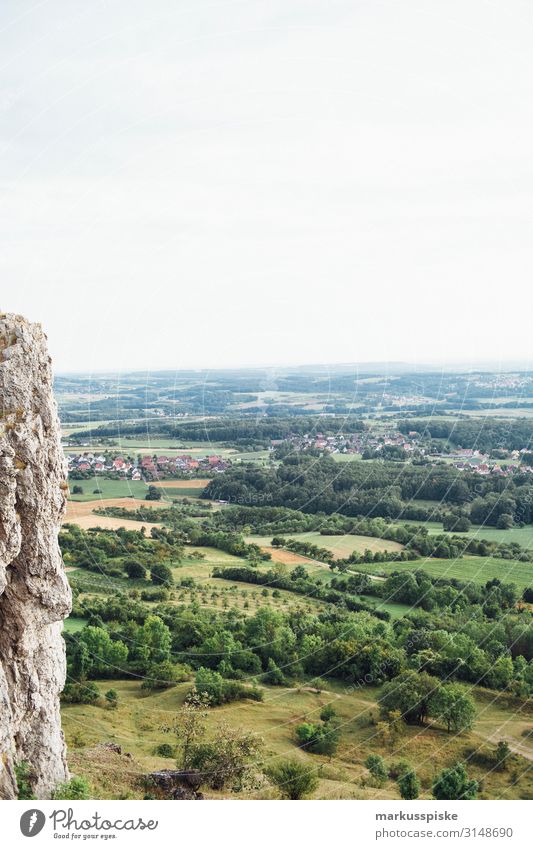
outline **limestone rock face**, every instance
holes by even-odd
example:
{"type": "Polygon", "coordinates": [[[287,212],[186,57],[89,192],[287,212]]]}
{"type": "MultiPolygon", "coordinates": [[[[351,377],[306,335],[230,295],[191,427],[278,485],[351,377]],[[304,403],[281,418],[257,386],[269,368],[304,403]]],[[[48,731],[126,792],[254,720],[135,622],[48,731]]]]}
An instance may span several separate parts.
{"type": "Polygon", "coordinates": [[[30,324],[20,316],[0,314],[0,798],[15,798],[17,793],[14,765],[26,760],[31,768],[33,791],[37,798],[47,798],[56,785],[68,777],[59,709],[59,694],[65,681],[65,653],[61,632],[63,620],[70,610],[71,598],[57,539],[59,524],[65,508],[67,487],[65,463],[60,443],[60,427],[52,389],[51,365],[44,333],[39,325],[30,324]]]}

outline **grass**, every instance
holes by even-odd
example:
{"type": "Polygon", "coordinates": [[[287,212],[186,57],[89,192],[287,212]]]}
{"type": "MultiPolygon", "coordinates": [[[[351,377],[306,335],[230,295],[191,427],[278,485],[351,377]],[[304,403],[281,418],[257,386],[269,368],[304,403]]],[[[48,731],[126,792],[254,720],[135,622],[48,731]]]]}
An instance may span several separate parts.
{"type": "MultiPolygon", "coordinates": [[[[458,535],[478,539],[482,539],[493,542],[509,543],[513,542],[518,544],[525,548],[533,548],[533,525],[528,525],[507,529],[500,529],[484,525],[473,525],[469,531],[465,532],[458,532],[458,535]]],[[[409,524],[422,525],[427,528],[429,534],[433,535],[447,533],[451,534],[454,532],[447,532],[443,530],[442,523],[438,522],[422,521],[398,520],[403,524],[409,524]]]]}
{"type": "MultiPolygon", "coordinates": [[[[313,797],[320,799],[399,799],[397,784],[390,779],[380,789],[361,784],[369,776],[363,764],[370,753],[381,754],[388,765],[406,757],[415,768],[422,783],[421,798],[431,799],[431,782],[437,772],[459,760],[467,760],[469,775],[483,782],[480,798],[491,799],[508,798],[529,799],[533,798],[533,772],[525,758],[513,756],[509,771],[496,772],[479,762],[479,748],[492,753],[497,739],[507,736],[517,744],[524,742],[523,731],[531,727],[533,718],[490,691],[475,691],[478,714],[472,733],[457,736],[448,734],[439,727],[407,727],[393,749],[380,741],[376,727],[378,691],[374,688],[349,689],[337,682],[328,682],[324,691],[317,692],[305,687],[264,687],[264,702],[239,702],[209,710],[208,735],[215,736],[217,725],[223,720],[232,727],[258,734],[264,741],[264,765],[274,762],[277,757],[295,757],[317,773],[320,783],[313,797]],[[316,721],[322,708],[331,703],[341,722],[341,741],[337,754],[330,759],[305,752],[295,745],[295,728],[302,720],[316,721]]],[[[137,681],[105,680],[97,682],[102,694],[111,688],[118,692],[118,708],[111,710],[102,705],[64,705],[61,711],[69,751],[69,767],[74,774],[86,777],[94,789],[94,798],[143,798],[142,775],[155,769],[173,768],[174,761],[153,755],[155,747],[163,742],[174,744],[174,738],[161,729],[171,724],[191,685],[186,683],[147,696],[137,681]],[[103,742],[112,742],[121,746],[125,754],[119,755],[97,745],[103,742]]],[[[274,798],[275,791],[267,784],[255,790],[237,794],[204,790],[207,798],[274,798]]]]}
{"type": "Polygon", "coordinates": [[[93,501],[97,502],[101,499],[125,497],[133,497],[143,499],[148,491],[147,485],[142,481],[120,480],[113,480],[100,477],[96,477],[86,480],[77,481],[71,479],[70,484],[71,492],[69,496],[70,500],[75,501],[93,501]],[[72,488],[77,485],[83,487],[83,494],[72,494],[72,488]],[[100,490],[101,494],[94,494],[96,489],[100,490]]]}
{"type": "MultiPolygon", "coordinates": [[[[330,535],[326,536],[315,532],[305,532],[303,533],[291,533],[283,534],[284,538],[297,540],[315,545],[330,550],[336,558],[345,558],[355,551],[362,553],[367,549],[373,552],[378,551],[398,551],[402,549],[402,545],[393,541],[385,540],[367,536],[346,534],[340,536],[330,535]]],[[[249,536],[248,540],[262,546],[270,546],[272,536],[249,536]]]]}
{"type": "Polygon", "coordinates": [[[79,617],[70,617],[64,621],[63,630],[68,633],[75,633],[83,629],[87,623],[86,619],[79,617]]]}
{"type": "Polygon", "coordinates": [[[489,580],[497,578],[504,582],[513,583],[521,590],[527,586],[533,585],[533,564],[512,560],[471,556],[465,556],[461,558],[451,559],[423,558],[415,561],[405,562],[393,562],[373,564],[357,564],[355,568],[359,571],[371,574],[391,573],[395,571],[411,571],[422,570],[434,577],[453,578],[465,581],[471,581],[478,584],[484,584],[489,580]]]}

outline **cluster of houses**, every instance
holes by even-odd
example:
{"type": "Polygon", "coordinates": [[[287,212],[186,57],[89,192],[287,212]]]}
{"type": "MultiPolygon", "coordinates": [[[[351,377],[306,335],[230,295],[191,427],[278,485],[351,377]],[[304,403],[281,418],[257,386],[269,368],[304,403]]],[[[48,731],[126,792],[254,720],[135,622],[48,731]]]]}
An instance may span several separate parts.
{"type": "Polygon", "coordinates": [[[177,456],[170,456],[162,455],[156,456],[146,455],[139,457],[139,465],[143,478],[147,480],[155,480],[179,474],[218,473],[225,471],[230,465],[230,461],[217,455],[209,455],[205,457],[195,458],[185,454],[177,456]]]}
{"type": "Polygon", "coordinates": [[[67,454],[68,471],[70,476],[75,477],[77,472],[84,476],[99,475],[134,480],[144,480],[151,481],[175,476],[179,476],[183,473],[194,476],[198,473],[209,473],[225,471],[231,463],[217,455],[211,455],[199,458],[194,458],[189,455],[169,456],[146,455],[138,457],[120,455],[116,456],[96,454],[89,451],[78,454],[67,454]]]}
{"type": "Polygon", "coordinates": [[[297,451],[303,451],[313,448],[331,454],[361,454],[366,450],[378,451],[387,446],[397,446],[408,452],[414,451],[417,447],[412,438],[415,434],[410,434],[408,439],[401,434],[397,433],[382,437],[365,432],[347,435],[340,433],[328,436],[320,432],[315,434],[293,435],[284,440],[271,440],[271,450],[288,443],[297,451]]]}
{"type": "Polygon", "coordinates": [[[522,455],[531,450],[526,448],[510,452],[504,463],[489,459],[489,455],[475,449],[458,449],[450,453],[429,452],[422,443],[420,434],[412,430],[407,436],[397,432],[381,435],[366,433],[345,435],[339,434],[327,436],[322,433],[298,435],[293,435],[284,440],[271,440],[271,450],[285,444],[290,444],[294,451],[303,451],[313,448],[328,454],[354,454],[363,455],[365,451],[381,452],[388,446],[400,448],[411,458],[424,457],[432,464],[445,460],[459,470],[473,472],[480,475],[494,475],[507,476],[519,473],[533,473],[533,467],[523,463],[522,455]]]}

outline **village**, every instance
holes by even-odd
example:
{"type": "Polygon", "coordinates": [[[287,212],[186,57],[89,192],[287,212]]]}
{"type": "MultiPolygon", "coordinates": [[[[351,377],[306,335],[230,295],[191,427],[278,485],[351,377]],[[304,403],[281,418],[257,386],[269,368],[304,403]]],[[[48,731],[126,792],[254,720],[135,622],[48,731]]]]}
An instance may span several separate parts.
{"type": "Polygon", "coordinates": [[[533,466],[524,461],[524,455],[530,455],[530,449],[526,448],[512,451],[499,451],[498,460],[477,449],[468,448],[445,451],[438,450],[434,444],[430,445],[416,431],[410,431],[407,438],[399,432],[392,431],[384,435],[378,435],[367,432],[346,435],[341,433],[330,435],[322,433],[289,436],[286,440],[271,440],[271,451],[289,445],[294,452],[313,450],[332,455],[355,455],[352,459],[394,459],[404,461],[415,461],[429,465],[450,464],[461,471],[472,472],[482,476],[489,475],[507,476],[519,473],[533,474],[533,466]]]}
{"type": "Polygon", "coordinates": [[[194,458],[187,454],[177,456],[153,455],[126,456],[122,454],[116,455],[112,453],[98,454],[89,451],[77,454],[67,454],[68,474],[71,479],[83,479],[98,475],[135,481],[155,481],[166,478],[194,477],[198,475],[220,473],[229,468],[230,462],[216,455],[194,458]]]}

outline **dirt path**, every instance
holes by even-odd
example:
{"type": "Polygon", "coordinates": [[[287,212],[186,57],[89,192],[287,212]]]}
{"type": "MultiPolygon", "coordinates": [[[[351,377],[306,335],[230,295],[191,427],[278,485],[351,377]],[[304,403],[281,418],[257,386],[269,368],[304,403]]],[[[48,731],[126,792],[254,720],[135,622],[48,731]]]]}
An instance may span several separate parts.
{"type": "Polygon", "coordinates": [[[475,732],[490,744],[496,745],[501,741],[507,742],[512,752],[521,756],[528,760],[533,762],[533,748],[524,743],[521,743],[513,737],[509,735],[494,733],[486,737],[478,732],[475,732]]]}

